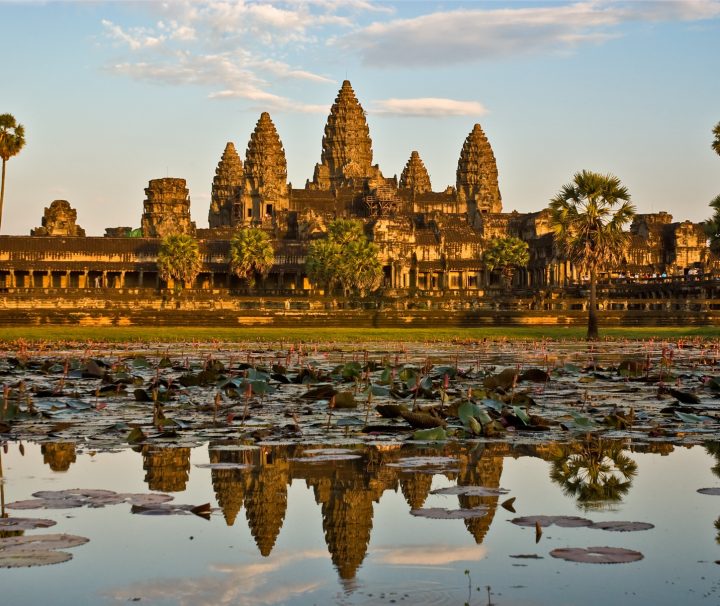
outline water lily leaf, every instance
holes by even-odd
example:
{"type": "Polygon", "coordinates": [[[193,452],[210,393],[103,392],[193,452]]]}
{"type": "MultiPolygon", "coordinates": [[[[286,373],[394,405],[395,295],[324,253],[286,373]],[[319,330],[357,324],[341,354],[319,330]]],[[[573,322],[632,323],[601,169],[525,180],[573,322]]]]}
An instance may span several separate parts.
{"type": "Polygon", "coordinates": [[[637,551],[614,547],[589,547],[587,548],[561,548],[552,550],[550,554],[552,557],[574,562],[585,563],[615,564],[618,563],[628,563],[641,560],[644,557],[642,553],[637,551]]]}
{"type": "Polygon", "coordinates": [[[535,516],[525,516],[512,519],[511,522],[519,526],[534,526],[538,525],[542,527],[547,527],[553,525],[569,528],[578,527],[586,527],[593,524],[592,520],[575,516],[557,516],[537,515],[535,516]]]}
{"type": "Polygon", "coordinates": [[[335,425],[338,427],[353,427],[364,426],[365,422],[361,419],[357,417],[353,416],[344,416],[346,417],[339,418],[335,425]]]}
{"type": "Polygon", "coordinates": [[[478,420],[474,417],[469,417],[467,425],[467,429],[474,435],[481,435],[483,430],[482,426],[478,420]]]}
{"type": "Polygon", "coordinates": [[[468,496],[487,497],[498,496],[509,493],[509,491],[502,488],[498,488],[479,486],[467,486],[458,485],[439,489],[432,490],[430,494],[447,495],[459,495],[468,496]]]}
{"type": "Polygon", "coordinates": [[[445,427],[447,424],[445,420],[431,414],[423,412],[416,412],[401,410],[400,415],[404,419],[415,429],[428,429],[436,427],[445,427]]]}
{"type": "Polygon", "coordinates": [[[66,534],[47,534],[29,535],[0,538],[0,551],[9,551],[15,549],[20,549],[24,551],[59,549],[71,548],[87,543],[89,539],[81,536],[66,534]]]}
{"type": "Polygon", "coordinates": [[[590,525],[589,528],[599,529],[603,530],[619,532],[629,532],[649,530],[655,527],[653,524],[644,522],[618,521],[604,521],[602,522],[596,522],[590,525]]]}
{"type": "Polygon", "coordinates": [[[14,550],[8,550],[0,551],[0,568],[18,568],[51,565],[65,562],[72,559],[72,554],[67,552],[50,550],[14,550]]]}
{"type": "Polygon", "coordinates": [[[145,440],[147,437],[139,427],[134,427],[130,432],[127,437],[127,442],[130,444],[136,444],[145,440]]]}
{"type": "Polygon", "coordinates": [[[482,517],[488,514],[488,508],[484,506],[468,509],[457,509],[453,510],[441,508],[427,508],[413,509],[410,511],[411,515],[418,517],[422,517],[434,519],[472,519],[482,517]]]}
{"type": "Polygon", "coordinates": [[[252,465],[239,463],[229,462],[219,462],[217,463],[209,463],[195,464],[195,467],[199,468],[220,469],[245,469],[252,468],[252,465]]]}
{"type": "Polygon", "coordinates": [[[13,531],[18,530],[30,530],[38,528],[47,528],[55,525],[56,524],[55,520],[36,518],[6,517],[8,518],[0,518],[0,529],[13,531]]]}
{"type": "Polygon", "coordinates": [[[682,421],[685,423],[709,423],[717,421],[714,418],[706,416],[680,412],[675,410],[675,415],[682,421]]]}
{"type": "Polygon", "coordinates": [[[434,427],[436,428],[418,430],[414,432],[412,437],[414,440],[435,441],[443,441],[447,439],[447,433],[443,427],[434,427]]]}
{"type": "Polygon", "coordinates": [[[371,393],[373,396],[388,397],[390,396],[390,389],[386,387],[372,383],[369,388],[362,393],[366,396],[371,393]]]}
{"type": "Polygon", "coordinates": [[[408,366],[404,366],[398,373],[398,378],[410,387],[414,387],[416,383],[419,371],[416,367],[408,366]]]}
{"type": "Polygon", "coordinates": [[[513,406],[512,408],[516,416],[521,420],[524,425],[530,425],[531,423],[530,418],[524,409],[518,406],[513,406]]]}
{"type": "Polygon", "coordinates": [[[148,360],[143,356],[137,356],[132,358],[132,367],[136,369],[144,369],[150,367],[148,360]]]}
{"type": "Polygon", "coordinates": [[[521,381],[528,381],[540,383],[544,383],[548,382],[550,378],[547,372],[539,368],[533,368],[535,367],[526,369],[520,376],[519,379],[521,381]]]}
{"type": "Polygon", "coordinates": [[[501,412],[504,405],[501,401],[489,398],[483,398],[480,403],[484,406],[488,408],[492,409],[498,412],[501,412]]]}
{"type": "Polygon", "coordinates": [[[408,457],[402,458],[395,462],[388,463],[388,466],[392,467],[413,468],[423,468],[427,467],[440,468],[446,468],[457,464],[457,459],[453,457],[449,457],[439,456],[435,457],[431,456],[419,456],[417,457],[408,457]]]}
{"type": "Polygon", "coordinates": [[[378,413],[384,418],[396,418],[401,416],[401,410],[407,410],[404,406],[396,404],[378,404],[375,408],[378,413]]]}
{"type": "Polygon", "coordinates": [[[573,418],[575,425],[579,427],[594,427],[597,425],[591,418],[583,416],[578,413],[571,411],[570,413],[573,418]]]}
{"type": "Polygon", "coordinates": [[[713,487],[709,488],[702,488],[697,490],[698,493],[708,495],[716,496],[720,496],[720,487],[713,487]]]}
{"type": "Polygon", "coordinates": [[[277,389],[272,386],[264,380],[251,380],[250,383],[253,393],[262,396],[273,392],[277,389]]]}
{"type": "Polygon", "coordinates": [[[335,400],[334,407],[338,409],[348,409],[357,407],[358,403],[351,391],[346,391],[342,392],[338,392],[335,396],[335,400]]]}

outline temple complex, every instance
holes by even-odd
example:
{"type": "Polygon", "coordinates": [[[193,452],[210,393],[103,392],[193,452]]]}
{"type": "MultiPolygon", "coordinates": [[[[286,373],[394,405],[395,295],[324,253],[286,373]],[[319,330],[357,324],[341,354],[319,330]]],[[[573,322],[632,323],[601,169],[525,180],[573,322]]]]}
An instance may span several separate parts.
{"type": "MultiPolygon", "coordinates": [[[[197,229],[191,217],[191,198],[184,178],[153,178],[146,187],[139,228],[108,227],[104,237],[86,237],[76,222],[76,211],[65,200],[55,200],[45,211],[41,226],[29,236],[0,236],[0,289],[15,297],[37,297],[37,289],[56,289],[96,297],[87,289],[113,290],[117,296],[131,288],[136,301],[140,295],[151,301],[169,287],[158,275],[156,260],[161,238],[173,233],[192,234],[199,240],[204,265],[191,289],[200,299],[205,291],[215,307],[225,297],[251,296],[308,297],[329,295],[309,280],[305,271],[306,249],[312,240],[325,237],[328,225],[338,217],[362,220],[366,235],[378,246],[384,277],[377,296],[396,301],[404,311],[413,308],[419,298],[465,300],[465,307],[497,309],[504,292],[499,273],[487,270],[482,260],[483,252],[492,239],[515,235],[529,244],[530,261],[514,275],[512,302],[530,310],[577,309],[578,303],[561,304],[564,296],[580,296],[583,276],[557,251],[549,225],[547,201],[539,200],[537,212],[523,213],[503,209],[495,154],[482,126],[474,124],[459,149],[455,184],[433,191],[430,176],[418,150],[412,151],[400,177],[387,178],[373,161],[372,141],[365,113],[349,81],[344,81],[329,112],[321,144],[320,160],[303,188],[295,188],[287,181],[287,162],[281,138],[268,112],[261,113],[241,159],[233,142],[227,142],[211,182],[207,229],[197,229]],[[273,242],[276,260],[266,279],[252,291],[229,269],[229,244],[235,229],[251,225],[267,231],[273,242]]],[[[691,275],[711,275],[718,265],[707,244],[702,224],[674,221],[669,213],[637,214],[630,228],[631,238],[620,268],[602,279],[681,279],[691,275]]],[[[607,309],[633,310],[630,303],[616,303],[614,297],[626,301],[633,285],[622,283],[608,290],[607,309]]],[[[651,298],[674,298],[660,289],[651,298]]],[[[716,294],[705,292],[702,299],[714,298],[716,294]]],[[[285,310],[294,305],[284,301],[285,310]]]]}

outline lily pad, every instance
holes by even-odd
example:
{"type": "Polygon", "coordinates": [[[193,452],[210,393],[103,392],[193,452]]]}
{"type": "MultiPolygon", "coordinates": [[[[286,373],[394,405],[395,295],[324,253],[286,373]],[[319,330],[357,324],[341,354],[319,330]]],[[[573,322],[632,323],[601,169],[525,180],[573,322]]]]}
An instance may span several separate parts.
{"type": "Polygon", "coordinates": [[[469,509],[455,509],[455,510],[440,508],[429,508],[413,509],[410,511],[411,515],[418,517],[422,517],[434,519],[471,519],[483,517],[488,513],[488,508],[483,506],[469,509]]]}
{"type": "Polygon", "coordinates": [[[483,497],[498,496],[509,493],[508,490],[501,488],[495,488],[479,486],[462,486],[459,485],[438,489],[431,491],[431,494],[448,495],[458,495],[483,497]]]}
{"type": "Polygon", "coordinates": [[[644,558],[643,554],[637,551],[622,548],[610,547],[590,547],[586,548],[561,548],[552,550],[549,554],[553,557],[573,562],[586,563],[607,564],[628,563],[638,561],[644,558]]]}
{"type": "Polygon", "coordinates": [[[596,522],[588,527],[591,528],[619,532],[629,532],[649,530],[655,527],[653,524],[644,522],[618,521],[603,521],[601,522],[596,522]]]}
{"type": "Polygon", "coordinates": [[[38,528],[47,528],[56,525],[56,521],[48,519],[34,518],[9,517],[7,518],[0,518],[0,529],[13,531],[18,530],[30,530],[38,528]]]}
{"type": "Polygon", "coordinates": [[[720,487],[712,487],[708,488],[702,488],[697,490],[698,493],[708,495],[716,496],[720,496],[720,487]]]}
{"type": "Polygon", "coordinates": [[[528,516],[515,518],[511,520],[512,523],[521,526],[530,526],[534,527],[538,525],[542,527],[547,527],[553,525],[569,528],[578,527],[587,527],[593,524],[592,520],[576,516],[557,516],[537,515],[535,516],[528,516]]]}
{"type": "Polygon", "coordinates": [[[90,540],[81,536],[66,534],[50,534],[28,535],[0,538],[0,552],[8,551],[18,549],[25,551],[60,549],[64,549],[78,546],[86,543],[90,540]]]}
{"type": "Polygon", "coordinates": [[[72,559],[72,554],[67,552],[48,550],[8,550],[4,551],[0,551],[0,568],[23,568],[50,565],[66,562],[72,559]]]}

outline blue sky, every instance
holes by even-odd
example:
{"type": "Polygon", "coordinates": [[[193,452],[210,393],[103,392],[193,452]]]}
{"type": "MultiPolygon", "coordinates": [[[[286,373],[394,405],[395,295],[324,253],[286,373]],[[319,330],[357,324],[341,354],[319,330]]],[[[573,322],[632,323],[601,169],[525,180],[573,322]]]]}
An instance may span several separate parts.
{"type": "Polygon", "coordinates": [[[708,201],[720,192],[720,159],[710,149],[712,127],[720,120],[720,0],[618,2],[371,2],[364,0],[301,0],[284,2],[0,2],[1,56],[0,113],[12,113],[26,127],[27,147],[9,162],[2,233],[25,234],[40,224],[43,210],[54,199],[67,199],[78,210],[78,222],[91,235],[102,235],[106,226],[139,226],[145,187],[151,178],[173,176],[187,179],[192,201],[191,212],[199,227],[206,226],[212,178],[226,141],[233,141],[242,155],[261,111],[269,110],[286,149],[290,182],[301,188],[320,158],[323,127],[342,80],[348,77],[368,115],[375,160],[387,177],[400,173],[412,150],[420,151],[436,191],[454,184],[458,157],[464,139],[477,121],[482,124],[497,156],[504,210],[538,211],[581,169],[615,173],[627,185],[640,213],[667,210],[678,220],[702,220],[709,216],[708,201]]]}

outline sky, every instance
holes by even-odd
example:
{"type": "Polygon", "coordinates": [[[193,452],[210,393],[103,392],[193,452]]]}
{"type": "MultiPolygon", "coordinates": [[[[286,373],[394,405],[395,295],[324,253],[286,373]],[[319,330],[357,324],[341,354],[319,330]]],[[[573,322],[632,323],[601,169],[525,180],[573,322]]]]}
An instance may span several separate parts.
{"type": "Polygon", "coordinates": [[[324,124],[343,79],[349,79],[367,115],[375,159],[386,177],[400,174],[413,149],[420,152],[436,192],[455,184],[455,170],[464,138],[480,122],[496,154],[504,211],[537,212],[581,169],[614,174],[627,186],[639,213],[668,211],[678,220],[702,221],[711,214],[707,203],[720,192],[720,158],[711,151],[712,127],[720,121],[720,0],[655,1],[501,2],[374,2],[366,0],[64,2],[0,1],[0,113],[12,113],[26,128],[26,147],[8,162],[2,234],[24,235],[41,224],[43,209],[56,199],[69,200],[88,235],[102,235],[106,226],[139,227],[148,180],[167,176],[187,179],[193,220],[206,228],[212,180],[226,142],[233,141],[244,161],[248,139],[262,111],[270,112],[286,151],[290,182],[302,188],[320,157],[324,124]]]}

